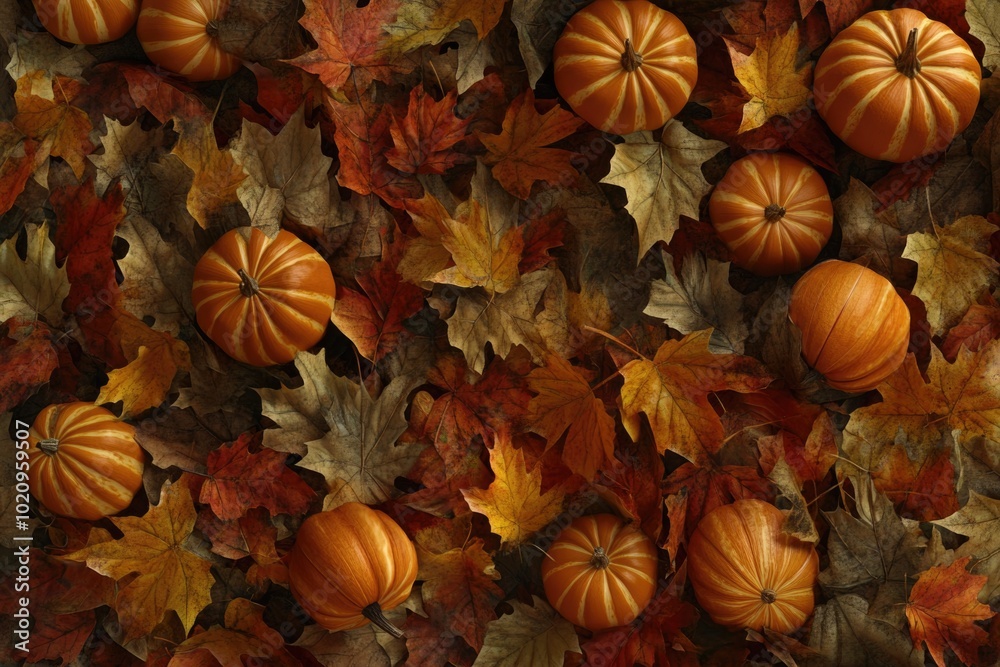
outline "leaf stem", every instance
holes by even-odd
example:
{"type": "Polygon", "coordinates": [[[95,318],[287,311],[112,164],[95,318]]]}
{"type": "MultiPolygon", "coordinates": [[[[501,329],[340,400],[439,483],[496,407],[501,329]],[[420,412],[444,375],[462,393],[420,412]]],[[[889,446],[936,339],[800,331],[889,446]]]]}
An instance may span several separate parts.
{"type": "Polygon", "coordinates": [[[639,358],[645,359],[645,356],[616,337],[600,329],[587,325],[583,325],[582,329],[602,336],[615,343],[622,348],[639,358]]]}

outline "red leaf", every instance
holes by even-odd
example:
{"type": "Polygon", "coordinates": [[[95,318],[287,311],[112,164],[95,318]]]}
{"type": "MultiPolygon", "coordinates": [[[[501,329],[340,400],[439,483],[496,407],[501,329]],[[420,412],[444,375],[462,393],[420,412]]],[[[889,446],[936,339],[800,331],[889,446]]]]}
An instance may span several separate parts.
{"type": "Polygon", "coordinates": [[[523,241],[522,255],[518,265],[518,272],[523,275],[541,269],[555,259],[547,251],[563,245],[566,225],[565,212],[557,209],[548,213],[541,217],[532,219],[529,223],[522,227],[523,241]]]}
{"type": "Polygon", "coordinates": [[[664,482],[663,487],[665,496],[686,492],[685,513],[685,531],[690,535],[705,514],[719,506],[731,503],[735,500],[743,498],[756,498],[770,501],[773,497],[773,490],[769,480],[762,478],[756,469],[744,466],[729,465],[719,466],[713,463],[706,467],[700,467],[690,463],[685,463],[674,471],[664,482]]]}
{"type": "Polygon", "coordinates": [[[12,208],[16,199],[23,191],[28,180],[36,166],[35,160],[38,144],[34,140],[27,138],[9,122],[3,121],[0,125],[0,214],[5,213],[12,208]]]}
{"type": "Polygon", "coordinates": [[[26,399],[40,386],[49,381],[50,377],[59,364],[58,354],[52,344],[52,333],[43,323],[22,320],[18,318],[12,318],[0,327],[0,331],[5,335],[0,341],[0,414],[9,411],[26,399]]]}
{"type": "Polygon", "coordinates": [[[402,119],[393,118],[390,132],[395,146],[386,153],[389,164],[403,172],[425,174],[442,174],[459,162],[468,161],[468,157],[448,150],[464,138],[470,119],[458,119],[454,113],[458,93],[452,89],[439,103],[427,95],[422,86],[417,86],[410,91],[408,110],[402,119]]]}
{"type": "Polygon", "coordinates": [[[956,359],[960,348],[964,345],[973,352],[981,350],[991,339],[1000,337],[1000,309],[991,296],[987,295],[988,301],[985,305],[974,304],[963,317],[960,323],[949,331],[942,345],[942,350],[946,359],[952,362],[956,359]]]}
{"type": "Polygon", "coordinates": [[[173,118],[184,123],[195,119],[211,122],[213,114],[190,89],[187,84],[178,78],[165,78],[149,68],[119,63],[114,64],[120,69],[127,82],[129,91],[136,107],[140,108],[144,107],[162,124],[173,118]]]}

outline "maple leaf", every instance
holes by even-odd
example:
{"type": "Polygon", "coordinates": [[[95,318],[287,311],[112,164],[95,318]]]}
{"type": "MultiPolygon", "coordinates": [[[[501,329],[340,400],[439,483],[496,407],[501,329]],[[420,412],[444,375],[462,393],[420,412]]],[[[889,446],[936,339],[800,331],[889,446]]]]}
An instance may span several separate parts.
{"type": "MultiPolygon", "coordinates": [[[[435,101],[420,85],[411,90],[406,115],[400,119],[392,118],[390,132],[394,146],[385,153],[389,164],[402,172],[418,174],[443,174],[452,167],[468,158],[449,149],[464,138],[471,118],[457,118],[454,113],[457,100],[457,91],[451,90],[439,101],[435,101]]],[[[407,7],[414,3],[407,3],[407,7]]]]}
{"type": "Polygon", "coordinates": [[[435,282],[451,284],[461,287],[483,286],[490,295],[505,293],[516,287],[520,280],[519,265],[523,248],[522,228],[501,226],[499,230],[493,228],[494,221],[488,210],[475,200],[469,200],[458,221],[448,217],[441,221],[442,227],[441,243],[451,254],[456,266],[441,271],[430,278],[435,282]]]}
{"type": "Polygon", "coordinates": [[[996,70],[1000,65],[1000,13],[995,5],[987,0],[966,0],[965,6],[966,10],[965,17],[969,24],[971,34],[982,42],[987,47],[981,63],[989,70],[996,70]]]}
{"type": "Polygon", "coordinates": [[[866,267],[894,281],[905,281],[910,277],[911,267],[899,260],[907,243],[905,238],[886,216],[876,214],[875,210],[879,204],[874,193],[858,179],[852,177],[847,191],[833,202],[835,215],[844,234],[839,257],[845,261],[862,260],[866,267]]]}
{"type": "Polygon", "coordinates": [[[565,492],[561,487],[554,487],[542,493],[541,488],[541,470],[537,467],[527,470],[523,451],[514,447],[509,434],[501,430],[490,450],[490,465],[496,477],[487,489],[463,489],[462,494],[472,511],[485,515],[489,519],[492,532],[500,536],[503,544],[508,547],[518,546],[555,518],[561,510],[565,492]]]}
{"type": "Polygon", "coordinates": [[[521,199],[528,199],[534,182],[541,180],[554,187],[571,176],[570,181],[574,180],[576,172],[570,161],[577,154],[571,151],[544,147],[572,134],[584,121],[557,105],[541,116],[536,112],[534,93],[529,87],[510,103],[503,121],[502,132],[496,135],[477,132],[478,137],[489,152],[484,159],[485,163],[492,166],[492,173],[508,192],[521,199]]]}
{"type": "Polygon", "coordinates": [[[51,98],[47,99],[34,93],[33,86],[42,76],[42,72],[33,72],[18,79],[15,97],[18,113],[12,120],[14,126],[28,137],[37,142],[42,153],[62,158],[69,164],[78,179],[83,179],[86,164],[85,157],[96,148],[88,137],[93,127],[85,112],[71,105],[72,98],[79,87],[79,83],[66,77],[58,76],[51,82],[51,98]]]}
{"type": "Polygon", "coordinates": [[[30,176],[40,164],[36,159],[38,152],[38,142],[28,138],[9,121],[2,121],[0,125],[0,214],[6,213],[13,207],[18,196],[23,192],[30,176]]]}
{"type": "Polygon", "coordinates": [[[962,315],[975,301],[981,292],[999,283],[998,273],[999,263],[987,255],[990,236],[999,228],[980,216],[966,216],[942,228],[932,222],[932,233],[917,233],[909,235],[902,257],[915,261],[918,265],[917,280],[912,291],[927,306],[927,316],[933,335],[940,335],[962,315]]]}
{"type": "Polygon", "coordinates": [[[179,138],[171,153],[176,156],[193,172],[194,176],[187,197],[187,207],[192,217],[204,228],[208,228],[214,216],[220,213],[227,206],[238,202],[238,188],[246,177],[246,173],[236,161],[231,151],[218,149],[211,123],[197,120],[184,125],[179,138]]]}
{"type": "Polygon", "coordinates": [[[49,239],[49,225],[45,223],[41,225],[26,225],[27,246],[25,259],[21,261],[15,248],[16,236],[0,244],[0,323],[16,316],[30,319],[40,315],[51,326],[59,326],[64,318],[62,304],[70,289],[65,266],[57,267],[55,259],[55,246],[49,239]]]}
{"type": "Polygon", "coordinates": [[[1000,555],[995,548],[1000,534],[1000,501],[981,494],[972,489],[965,505],[952,515],[933,522],[937,525],[970,538],[956,550],[956,556],[962,558],[973,557],[976,561],[976,570],[985,574],[988,578],[988,583],[980,595],[980,600],[989,601],[1000,586],[1000,555]]]}
{"type": "Polygon", "coordinates": [[[667,546],[672,558],[676,558],[676,549],[686,534],[692,533],[704,515],[717,507],[745,498],[754,498],[769,501],[773,499],[774,493],[771,482],[761,476],[755,467],[732,465],[717,465],[713,460],[703,465],[685,463],[672,472],[663,483],[663,491],[668,509],[671,513],[670,533],[667,539],[667,546]]]}
{"type": "Polygon", "coordinates": [[[913,646],[911,639],[902,631],[891,623],[869,613],[870,603],[859,595],[850,594],[834,596],[829,602],[816,607],[813,620],[813,627],[808,644],[832,665],[858,665],[891,664],[901,667],[921,667],[925,665],[923,651],[913,646]]]}
{"type": "Polygon", "coordinates": [[[657,351],[653,360],[639,359],[629,362],[619,369],[625,381],[621,391],[623,424],[633,440],[637,440],[640,432],[639,412],[647,415],[658,450],[662,453],[668,450],[678,453],[697,465],[704,465],[722,444],[724,435],[721,421],[706,397],[711,392],[726,389],[742,392],[761,390],[773,380],[760,363],[751,358],[730,354],[717,355],[710,352],[711,329],[690,334],[679,341],[666,341],[657,351]]]}
{"type": "Polygon", "coordinates": [[[480,3],[471,3],[460,0],[421,0],[403,3],[394,19],[384,27],[392,37],[392,47],[401,52],[409,52],[424,46],[440,44],[456,28],[465,20],[469,20],[475,28],[479,40],[483,39],[499,22],[504,4],[503,0],[486,0],[480,3]]]}
{"type": "Polygon", "coordinates": [[[182,368],[186,368],[190,364],[178,364],[178,357],[187,358],[186,346],[175,340],[176,346],[166,343],[150,347],[139,345],[135,358],[121,368],[109,371],[107,383],[102,386],[96,402],[105,403],[123,402],[122,415],[127,418],[159,405],[165,398],[175,376],[182,368]]]}
{"type": "Polygon", "coordinates": [[[287,569],[280,561],[276,548],[277,528],[270,520],[268,510],[261,507],[249,510],[237,520],[223,520],[218,518],[210,508],[204,508],[199,512],[196,529],[202,532],[212,543],[212,552],[228,559],[238,560],[247,556],[255,560],[246,573],[247,582],[262,588],[267,580],[287,582],[287,569]]]}
{"type": "Polygon", "coordinates": [[[517,45],[527,70],[529,84],[533,89],[551,63],[555,43],[566,20],[585,5],[589,4],[589,0],[568,0],[559,6],[558,12],[554,13],[551,3],[547,0],[513,0],[511,7],[511,20],[517,30],[517,45]]]}
{"type": "Polygon", "coordinates": [[[655,141],[651,132],[638,132],[626,136],[624,142],[616,145],[610,171],[600,182],[620,186],[625,190],[628,200],[626,207],[634,219],[639,231],[638,262],[657,241],[670,241],[677,228],[680,215],[697,218],[700,201],[712,188],[701,172],[701,165],[727,147],[723,142],[703,139],[688,131],[679,121],[673,120],[664,127],[660,141],[655,141]]]}
{"type": "Polygon", "coordinates": [[[9,410],[27,398],[40,386],[49,381],[59,364],[58,353],[54,345],[55,333],[41,323],[14,317],[0,324],[0,369],[4,369],[0,376],[0,414],[9,410]]]}
{"type": "Polygon", "coordinates": [[[224,627],[216,625],[187,639],[174,649],[174,657],[170,663],[175,667],[203,667],[206,663],[206,651],[223,667],[243,667],[245,657],[252,663],[261,659],[274,667],[295,667],[302,664],[288,652],[281,634],[266,624],[263,616],[265,607],[244,598],[236,598],[227,605],[224,618],[224,627]]]}
{"type": "Polygon", "coordinates": [[[915,644],[924,643],[939,667],[944,667],[946,663],[944,652],[946,646],[952,649],[956,656],[967,664],[975,664],[978,660],[978,648],[986,643],[987,632],[973,623],[979,620],[987,620],[995,616],[989,607],[979,602],[977,596],[988,577],[969,573],[966,568],[972,558],[966,557],[955,560],[951,565],[933,567],[921,574],[911,590],[905,612],[910,625],[910,632],[915,644]]]}
{"type": "Polygon", "coordinates": [[[481,665],[531,665],[535,667],[558,667],[564,664],[566,652],[581,653],[579,638],[571,623],[558,614],[541,598],[532,595],[532,606],[513,600],[509,602],[515,611],[494,621],[488,626],[482,649],[476,662],[481,665]]]}
{"type": "Polygon", "coordinates": [[[614,461],[615,429],[614,419],[607,413],[603,401],[595,396],[586,378],[581,371],[562,358],[549,353],[546,357],[545,367],[536,369],[528,375],[528,386],[538,394],[529,401],[527,419],[530,429],[546,438],[547,447],[552,447],[565,434],[565,442],[562,449],[562,459],[570,470],[591,481],[597,473],[614,461]]]}
{"type": "Polygon", "coordinates": [[[166,481],[161,489],[159,504],[151,506],[143,517],[114,517],[110,519],[123,534],[122,538],[90,545],[67,556],[71,560],[85,562],[89,568],[118,580],[134,573],[139,574],[119,589],[114,605],[123,628],[126,642],[151,632],[169,609],[176,612],[186,632],[190,631],[199,612],[211,602],[210,590],[214,580],[210,572],[212,564],[184,545],[194,528],[196,516],[190,492],[185,484],[166,481]]]}
{"type": "Polygon", "coordinates": [[[812,70],[811,63],[801,68],[797,67],[799,44],[798,24],[793,22],[784,35],[777,34],[758,38],[753,53],[748,56],[729,45],[735,76],[751,98],[743,108],[743,120],[738,130],[742,133],[760,127],[773,116],[779,115],[788,117],[807,103],[812,94],[810,82],[812,70]]]}
{"type": "Polygon", "coordinates": [[[993,339],[1000,338],[1000,308],[992,297],[987,297],[985,305],[976,304],[969,309],[958,324],[949,331],[941,346],[944,357],[950,361],[954,361],[957,356],[959,349],[963,346],[974,352],[979,351],[993,339]]]}
{"type": "Polygon", "coordinates": [[[217,516],[222,519],[235,519],[240,517],[249,509],[255,507],[265,507],[274,515],[281,513],[301,516],[308,508],[314,493],[304,481],[284,464],[286,456],[268,448],[252,454],[248,448],[259,438],[244,434],[237,440],[212,452],[207,459],[208,478],[202,486],[199,501],[210,505],[217,516]]]}

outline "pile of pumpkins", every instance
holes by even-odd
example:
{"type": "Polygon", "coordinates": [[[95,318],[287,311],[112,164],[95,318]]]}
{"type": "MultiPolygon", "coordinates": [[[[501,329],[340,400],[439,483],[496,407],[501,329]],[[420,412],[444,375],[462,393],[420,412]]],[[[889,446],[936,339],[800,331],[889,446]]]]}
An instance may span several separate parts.
{"type": "MultiPolygon", "coordinates": [[[[855,151],[875,159],[903,162],[943,150],[970,122],[979,100],[980,67],[967,44],[946,26],[911,8],[867,13],[833,39],[816,66],[814,89],[818,112],[834,133],[855,151]]],[[[685,106],[698,76],[695,43],[677,17],[645,0],[597,0],[572,17],[554,47],[554,77],[560,94],[579,116],[603,131],[619,134],[660,128],[685,106]]],[[[241,362],[263,366],[285,363],[320,340],[331,315],[335,288],[329,265],[315,250],[285,230],[271,240],[259,231],[233,230],[218,240],[196,266],[192,296],[200,328],[227,353],[241,362]]],[[[699,603],[718,624],[790,632],[811,615],[819,560],[815,548],[782,532],[783,513],[766,501],[742,500],[710,511],[693,531],[687,546],[688,575],[699,603]]],[[[355,502],[308,517],[288,558],[291,592],[319,624],[336,631],[374,622],[393,634],[400,634],[382,613],[406,600],[417,574],[417,553],[402,529],[385,514],[355,502]]],[[[873,389],[902,363],[909,341],[909,311],[888,280],[860,265],[830,259],[809,269],[794,284],[788,315],[801,331],[803,356],[833,387],[854,393],[873,389]]],[[[708,213],[735,264],[762,276],[796,273],[813,263],[831,235],[834,213],[822,175],[798,157],[778,153],[750,155],[734,162],[711,196],[708,213]]],[[[75,403],[45,407],[30,428],[31,489],[38,501],[57,514],[93,520],[125,510],[141,485],[144,456],[134,439],[134,429],[98,405],[75,403]]],[[[594,631],[632,623],[650,603],[658,587],[658,549],[644,533],[612,514],[578,516],[549,546],[541,571],[546,594],[555,609],[574,624],[594,631]]],[[[121,37],[137,21],[138,38],[153,62],[193,80],[219,79],[236,71],[240,61],[217,47],[210,26],[226,8],[227,0],[144,0],[140,11],[136,0],[34,0],[41,21],[56,36],[68,42],[97,43],[121,37]]]]}

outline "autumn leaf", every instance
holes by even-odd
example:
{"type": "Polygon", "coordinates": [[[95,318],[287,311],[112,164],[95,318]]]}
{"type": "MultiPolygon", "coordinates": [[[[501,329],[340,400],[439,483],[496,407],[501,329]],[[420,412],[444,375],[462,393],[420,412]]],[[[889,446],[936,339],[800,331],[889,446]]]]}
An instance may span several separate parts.
{"type": "Polygon", "coordinates": [[[891,280],[909,279],[912,265],[900,260],[907,241],[899,229],[893,226],[887,216],[875,213],[879,205],[874,193],[858,179],[851,178],[848,190],[833,201],[835,216],[842,228],[843,236],[839,257],[846,261],[862,260],[867,267],[891,280]]]}
{"type": "Polygon", "coordinates": [[[308,508],[314,493],[304,481],[289,468],[284,465],[285,456],[273,450],[263,449],[253,454],[248,447],[257,439],[245,434],[234,442],[224,446],[209,454],[207,461],[208,477],[202,487],[199,501],[210,505],[217,516],[222,519],[237,519],[252,507],[265,507],[274,515],[281,513],[301,516],[308,508]]]}
{"type": "Polygon", "coordinates": [[[29,139],[9,121],[2,121],[0,125],[0,214],[6,213],[13,207],[18,197],[23,191],[33,171],[39,166],[36,160],[38,145],[36,141],[29,139]]]}
{"type": "Polygon", "coordinates": [[[976,300],[979,294],[1000,282],[997,271],[1000,263],[987,255],[990,237],[998,228],[980,216],[966,216],[944,227],[939,227],[932,222],[932,233],[917,233],[909,235],[903,257],[915,261],[918,265],[917,280],[912,292],[926,304],[932,334],[939,335],[958,320],[976,300]]]}
{"type": "Polygon", "coordinates": [[[211,509],[204,507],[199,513],[196,528],[212,542],[211,552],[228,559],[237,560],[247,557],[252,558],[254,562],[246,572],[247,583],[260,587],[264,586],[266,580],[287,582],[287,568],[280,560],[276,547],[277,528],[271,521],[268,510],[261,507],[249,510],[237,520],[220,520],[211,509]]]}
{"type": "Polygon", "coordinates": [[[910,632],[915,644],[924,643],[939,667],[946,666],[945,647],[950,648],[958,658],[967,664],[976,664],[978,660],[978,648],[986,643],[987,632],[976,625],[974,621],[987,620],[995,616],[990,607],[978,602],[977,595],[988,577],[969,573],[966,569],[972,558],[966,557],[955,560],[951,565],[933,567],[921,574],[911,590],[906,608],[906,616],[910,626],[910,632]]]}
{"type": "Polygon", "coordinates": [[[88,137],[93,128],[90,120],[84,112],[72,105],[72,97],[79,88],[79,82],[65,77],[56,77],[51,83],[51,97],[47,99],[33,93],[32,86],[42,76],[42,72],[34,72],[18,78],[15,96],[18,114],[11,120],[17,129],[39,144],[42,152],[64,159],[72,168],[78,179],[83,179],[86,164],[85,157],[96,148],[88,137]]]}
{"type": "Polygon", "coordinates": [[[59,326],[64,318],[62,303],[70,291],[70,287],[65,266],[57,267],[55,259],[55,246],[49,239],[49,225],[44,224],[26,226],[27,243],[25,260],[21,260],[15,247],[17,238],[13,237],[0,244],[0,323],[16,316],[29,319],[39,316],[52,326],[59,326]]]}
{"type": "Polygon", "coordinates": [[[176,612],[185,630],[190,631],[199,612],[211,602],[210,590],[214,580],[210,572],[212,564],[185,544],[195,525],[196,516],[189,490],[183,483],[168,482],[162,486],[159,504],[150,507],[143,517],[114,517],[110,519],[123,534],[121,538],[88,546],[67,556],[71,560],[84,562],[93,570],[118,580],[134,573],[139,574],[119,589],[114,606],[125,631],[126,640],[138,638],[150,632],[170,609],[176,612]]]}
{"type": "Polygon", "coordinates": [[[892,664],[901,667],[924,667],[924,652],[912,646],[909,636],[889,622],[869,613],[870,602],[858,595],[849,594],[834,596],[827,604],[818,605],[815,610],[813,630],[810,634],[809,645],[832,665],[892,664]]]}
{"type": "Polygon", "coordinates": [[[1000,308],[992,297],[988,297],[986,305],[978,304],[971,306],[958,324],[949,331],[941,346],[942,353],[947,360],[954,361],[960,349],[963,345],[973,352],[977,352],[995,338],[1000,338],[1000,308]]]}
{"type": "Polygon", "coordinates": [[[465,20],[470,21],[475,28],[479,40],[483,39],[496,25],[500,19],[504,3],[498,0],[485,0],[480,3],[469,3],[462,0],[421,0],[402,3],[395,18],[385,26],[385,30],[392,36],[392,47],[403,52],[412,51],[422,46],[439,44],[456,28],[465,20]]]}
{"type": "Polygon", "coordinates": [[[595,396],[586,376],[578,369],[560,357],[551,354],[546,356],[546,366],[533,370],[528,377],[528,387],[538,394],[529,402],[527,419],[530,428],[547,439],[547,447],[552,447],[565,435],[562,458],[568,469],[591,481],[598,471],[608,467],[614,459],[615,437],[614,419],[607,413],[603,401],[595,396]]]}
{"type": "Polygon", "coordinates": [[[443,229],[440,242],[451,254],[456,266],[441,271],[431,277],[434,282],[452,284],[461,287],[483,286],[490,295],[505,293],[516,287],[520,280],[519,265],[524,245],[521,228],[501,226],[497,229],[492,228],[497,222],[479,202],[473,200],[468,202],[458,221],[448,217],[441,221],[443,229]]]}
{"type": "Polygon", "coordinates": [[[970,538],[955,551],[959,558],[974,558],[976,562],[975,572],[985,574],[988,578],[988,585],[982,590],[981,597],[982,601],[989,601],[1000,586],[1000,555],[997,551],[996,546],[1000,537],[1000,501],[981,494],[973,490],[964,506],[952,515],[936,521],[933,523],[970,538]]]}
{"type": "Polygon", "coordinates": [[[575,175],[576,170],[569,162],[575,154],[571,151],[545,147],[571,134],[583,123],[581,119],[557,105],[540,115],[535,108],[535,98],[532,89],[528,88],[510,103],[503,121],[502,132],[498,135],[481,133],[476,134],[489,152],[483,161],[493,167],[492,173],[507,191],[521,199],[528,199],[534,182],[541,180],[552,186],[560,184],[570,174],[575,175]]]}
{"type": "Polygon", "coordinates": [[[658,350],[653,360],[637,359],[629,362],[619,369],[625,380],[622,390],[622,418],[624,426],[633,440],[638,440],[641,426],[639,414],[645,414],[648,419],[659,452],[674,451],[697,465],[704,465],[722,444],[724,435],[721,421],[708,400],[708,393],[725,389],[742,392],[755,391],[766,387],[772,378],[757,361],[751,358],[730,354],[717,355],[710,352],[711,329],[690,334],[679,341],[666,341],[658,350]]]}
{"type": "Polygon", "coordinates": [[[610,171],[600,182],[623,187],[628,198],[627,209],[634,219],[639,231],[638,262],[657,241],[669,242],[677,229],[681,214],[697,219],[700,200],[712,189],[701,170],[701,165],[727,146],[722,142],[703,139],[688,131],[679,121],[673,120],[664,127],[660,141],[655,141],[651,132],[639,132],[626,136],[624,142],[616,145],[610,171]]]}
{"type": "MultiPolygon", "coordinates": [[[[388,150],[386,156],[390,165],[403,172],[421,174],[443,174],[458,163],[466,161],[467,157],[450,149],[464,138],[471,118],[456,118],[455,109],[458,94],[452,89],[440,101],[436,101],[420,86],[411,89],[406,116],[400,119],[393,118],[390,131],[394,146],[388,150]]],[[[419,3],[407,3],[406,8],[419,3]]]]}
{"type": "Polygon", "coordinates": [[[532,606],[513,600],[509,603],[514,609],[512,614],[505,615],[488,626],[482,649],[474,665],[478,667],[491,667],[525,665],[536,667],[557,667],[563,665],[566,652],[580,653],[579,639],[572,625],[551,608],[545,601],[536,596],[532,596],[532,606]]]}
{"type": "Polygon", "coordinates": [[[122,368],[109,371],[107,383],[103,386],[97,399],[97,403],[113,403],[119,401],[123,402],[122,414],[127,417],[135,415],[161,404],[170,388],[173,378],[185,365],[178,364],[177,357],[187,358],[186,350],[173,349],[171,345],[165,342],[154,347],[139,346],[135,358],[122,368]]]}
{"type": "Polygon", "coordinates": [[[253,662],[262,658],[275,667],[295,667],[302,664],[287,651],[284,640],[280,633],[267,625],[263,617],[265,607],[244,598],[236,598],[227,604],[224,620],[224,627],[216,625],[203,632],[192,636],[174,649],[174,657],[170,663],[172,667],[203,667],[207,661],[206,651],[223,667],[243,667],[245,657],[253,662]]]}
{"type": "Polygon", "coordinates": [[[208,228],[214,216],[220,213],[228,205],[238,202],[238,188],[247,176],[230,151],[218,148],[212,126],[209,122],[194,121],[183,127],[179,138],[171,153],[179,158],[194,174],[193,180],[187,196],[187,207],[190,213],[203,228],[208,228]]]}
{"type": "Polygon", "coordinates": [[[541,471],[536,467],[529,471],[526,467],[524,452],[515,448],[508,433],[499,432],[490,451],[490,464],[496,478],[487,489],[463,489],[462,494],[472,511],[485,515],[489,519],[492,532],[500,536],[503,544],[508,547],[519,546],[558,515],[561,510],[565,492],[557,486],[542,493],[541,488],[541,471]]]}
{"type": "Polygon", "coordinates": [[[740,133],[755,129],[765,124],[771,117],[779,115],[788,117],[806,104],[811,96],[811,63],[803,67],[798,67],[799,36],[798,23],[793,23],[784,35],[776,34],[758,38],[753,52],[748,56],[729,45],[729,49],[736,78],[751,97],[743,108],[743,120],[739,129],[740,133]]]}
{"type": "Polygon", "coordinates": [[[988,70],[995,70],[1000,64],[1000,13],[995,5],[987,0],[966,0],[966,12],[965,16],[969,24],[971,34],[985,44],[986,51],[982,63],[988,70]]]}

